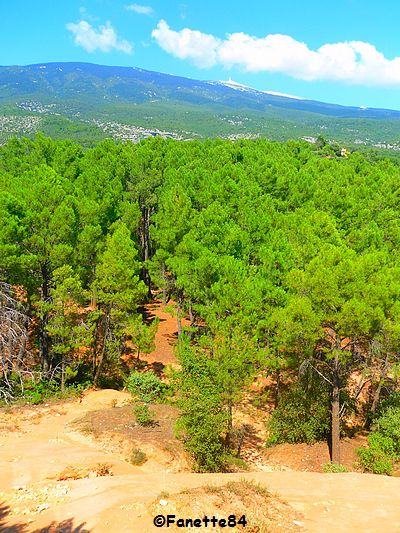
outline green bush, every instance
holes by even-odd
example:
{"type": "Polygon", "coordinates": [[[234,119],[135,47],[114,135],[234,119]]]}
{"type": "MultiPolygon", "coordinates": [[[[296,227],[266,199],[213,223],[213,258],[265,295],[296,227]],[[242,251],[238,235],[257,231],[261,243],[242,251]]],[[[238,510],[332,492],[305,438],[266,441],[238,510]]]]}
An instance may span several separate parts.
{"type": "Polygon", "coordinates": [[[148,404],[139,403],[134,406],[134,415],[137,423],[141,426],[147,426],[151,425],[154,421],[154,413],[150,410],[148,404]]]}
{"type": "Polygon", "coordinates": [[[198,472],[221,472],[226,470],[225,452],[226,454],[225,440],[227,425],[227,412],[221,388],[216,383],[216,364],[200,351],[190,346],[189,337],[184,337],[179,346],[179,360],[182,369],[177,378],[176,383],[180,392],[178,402],[181,413],[176,426],[178,438],[182,439],[185,447],[193,459],[193,469],[198,472]]]}
{"type": "Polygon", "coordinates": [[[382,450],[385,454],[391,457],[396,458],[396,448],[395,443],[393,439],[379,432],[372,432],[368,437],[368,444],[370,448],[382,450]]]}
{"type": "Polygon", "coordinates": [[[377,420],[388,408],[392,407],[399,408],[400,410],[400,392],[395,391],[397,392],[392,392],[388,397],[384,399],[380,402],[379,407],[375,415],[374,419],[377,420]]]}
{"type": "Polygon", "coordinates": [[[74,383],[67,383],[63,391],[61,391],[60,383],[58,379],[47,380],[43,379],[37,374],[28,379],[22,380],[17,373],[13,373],[8,377],[7,381],[0,379],[0,403],[29,403],[35,405],[39,404],[50,399],[64,399],[77,396],[91,385],[90,381],[82,381],[74,383]],[[4,392],[2,395],[2,389],[4,392]]]}
{"type": "Polygon", "coordinates": [[[400,407],[391,406],[384,410],[380,417],[376,421],[376,431],[389,439],[393,440],[393,451],[399,454],[400,452],[400,407]]]}
{"type": "Polygon", "coordinates": [[[145,453],[139,449],[133,449],[131,455],[130,460],[131,464],[136,466],[140,466],[146,462],[147,461],[147,457],[145,453]]]}
{"type": "Polygon", "coordinates": [[[370,447],[366,448],[360,448],[356,451],[359,458],[359,464],[364,471],[376,474],[385,474],[390,475],[393,470],[393,459],[382,450],[382,449],[374,447],[370,447]]]}
{"type": "Polygon", "coordinates": [[[225,454],[224,457],[224,461],[226,465],[228,470],[237,469],[248,471],[250,468],[249,464],[244,460],[237,456],[235,456],[231,454],[225,454]]]}
{"type": "Polygon", "coordinates": [[[357,453],[359,460],[359,464],[364,471],[379,474],[392,474],[394,463],[399,457],[400,453],[400,408],[396,407],[388,407],[379,417],[376,421],[375,429],[368,437],[368,448],[358,448],[357,453]]]}
{"type": "Polygon", "coordinates": [[[348,469],[343,465],[331,462],[330,462],[323,465],[323,471],[326,473],[341,473],[348,472],[348,469]]]}
{"type": "Polygon", "coordinates": [[[269,432],[269,437],[267,443],[268,446],[284,442],[295,443],[302,442],[311,443],[325,439],[329,431],[330,425],[329,394],[324,390],[304,391],[300,383],[292,386],[286,391],[282,395],[279,405],[273,412],[270,419],[267,423],[267,428],[269,432]]]}
{"type": "Polygon", "coordinates": [[[224,444],[221,435],[224,429],[225,417],[225,413],[215,413],[205,412],[200,404],[197,414],[192,413],[183,415],[178,419],[177,426],[178,437],[183,438],[186,450],[192,455],[194,462],[194,470],[197,472],[221,472],[225,471],[227,466],[226,461],[224,444]]]}
{"type": "Polygon", "coordinates": [[[161,396],[165,389],[164,385],[158,377],[152,372],[147,372],[143,373],[136,371],[132,371],[126,381],[126,386],[129,392],[144,402],[149,403],[154,401],[161,396]]]}

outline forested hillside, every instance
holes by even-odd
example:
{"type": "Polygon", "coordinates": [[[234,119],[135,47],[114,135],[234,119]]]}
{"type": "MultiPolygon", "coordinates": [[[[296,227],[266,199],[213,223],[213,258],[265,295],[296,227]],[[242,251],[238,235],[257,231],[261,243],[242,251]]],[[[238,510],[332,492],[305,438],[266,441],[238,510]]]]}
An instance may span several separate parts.
{"type": "Polygon", "coordinates": [[[147,137],[156,135],[181,139],[192,139],[221,137],[231,139],[264,137],[269,139],[282,141],[305,138],[314,143],[319,136],[360,148],[381,150],[388,156],[399,157],[400,111],[374,108],[343,106],[260,91],[233,82],[202,81],[129,67],[104,66],[87,63],[69,62],[0,67],[0,145],[13,136],[33,136],[38,130],[55,139],[72,139],[90,148],[106,137],[137,142],[147,137]]]}
{"type": "Polygon", "coordinates": [[[149,349],[155,326],[143,320],[142,305],[157,292],[174,307],[179,324],[184,315],[192,324],[187,330],[180,326],[177,352],[181,369],[170,378],[169,395],[181,408],[180,430],[198,470],[222,471],[241,440],[234,423],[234,410],[256,378],[269,376],[276,407],[270,423],[270,444],[286,440],[292,442],[331,438],[332,462],[340,463],[339,440],[351,417],[367,428],[374,424],[367,461],[383,462],[389,470],[400,454],[398,375],[398,357],[400,338],[400,167],[389,160],[372,161],[357,153],[341,155],[333,149],[290,140],[286,144],[263,140],[178,142],[154,137],[138,144],[104,141],[87,150],[70,141],[54,141],[39,135],[35,140],[12,139],[0,149],[0,397],[8,403],[20,397],[39,401],[44,390],[113,383],[122,386],[131,369],[126,361],[149,349]]]}

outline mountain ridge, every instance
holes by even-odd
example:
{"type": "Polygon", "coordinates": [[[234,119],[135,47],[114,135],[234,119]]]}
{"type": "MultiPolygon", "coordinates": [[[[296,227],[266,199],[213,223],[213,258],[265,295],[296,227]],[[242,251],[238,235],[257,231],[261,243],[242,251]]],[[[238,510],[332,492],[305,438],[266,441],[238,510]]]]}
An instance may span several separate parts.
{"type": "Polygon", "coordinates": [[[115,66],[101,65],[89,62],[52,62],[48,63],[39,63],[28,65],[0,66],[0,88],[4,82],[4,73],[8,71],[14,74],[38,70],[41,74],[45,74],[52,70],[54,71],[72,73],[81,71],[93,76],[95,75],[103,79],[119,77],[132,78],[142,82],[153,83],[158,82],[163,89],[169,81],[173,81],[180,91],[182,86],[196,88],[221,87],[229,91],[237,90],[233,85],[242,87],[246,93],[257,95],[261,97],[265,96],[265,101],[260,103],[276,105],[283,104],[290,105],[296,109],[343,117],[356,118],[380,118],[389,116],[400,119],[400,111],[390,109],[359,106],[349,106],[310,99],[273,91],[261,90],[235,82],[231,82],[216,80],[208,80],[204,81],[172,74],[153,71],[137,67],[115,66]]]}
{"type": "Polygon", "coordinates": [[[104,123],[112,121],[118,130],[119,125],[178,133],[184,137],[233,136],[233,138],[263,136],[278,140],[293,138],[315,138],[320,135],[352,144],[394,146],[400,137],[400,111],[387,109],[358,107],[327,103],[272,91],[261,91],[233,81],[200,80],[133,67],[100,65],[87,62],[53,62],[19,66],[0,66],[0,109],[4,116],[12,116],[16,128],[9,127],[10,135],[18,129],[17,113],[29,114],[33,117],[48,117],[40,123],[57,124],[64,119],[100,129],[106,135],[104,123]]]}

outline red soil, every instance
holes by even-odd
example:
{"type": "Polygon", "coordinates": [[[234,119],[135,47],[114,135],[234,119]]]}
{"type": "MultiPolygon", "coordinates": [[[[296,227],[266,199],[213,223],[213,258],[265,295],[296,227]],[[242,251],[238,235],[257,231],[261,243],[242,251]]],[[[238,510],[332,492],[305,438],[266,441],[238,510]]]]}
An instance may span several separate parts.
{"type": "MultiPolygon", "coordinates": [[[[145,319],[151,322],[157,316],[160,320],[158,330],[155,339],[155,350],[149,354],[141,355],[141,359],[150,364],[160,363],[163,365],[176,365],[177,362],[174,350],[178,337],[178,328],[176,314],[170,311],[167,313],[166,308],[170,310],[173,308],[173,302],[169,302],[168,307],[162,305],[161,301],[157,300],[145,305],[145,319]]],[[[189,320],[182,318],[182,327],[189,326],[189,320]]]]}

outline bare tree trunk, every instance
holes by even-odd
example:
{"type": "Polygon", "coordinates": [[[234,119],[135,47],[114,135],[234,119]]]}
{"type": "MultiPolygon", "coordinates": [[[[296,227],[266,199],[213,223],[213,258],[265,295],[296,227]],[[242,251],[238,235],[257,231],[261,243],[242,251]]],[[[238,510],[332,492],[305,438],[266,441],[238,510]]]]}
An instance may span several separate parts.
{"type": "Polygon", "coordinates": [[[177,310],[177,320],[178,336],[179,338],[182,334],[182,329],[181,312],[181,305],[182,304],[178,303],[177,310]]]}
{"type": "Polygon", "coordinates": [[[94,377],[93,384],[94,386],[98,386],[97,385],[101,372],[105,359],[107,342],[107,338],[109,333],[109,329],[110,313],[108,310],[105,319],[105,321],[103,335],[103,342],[102,349],[100,355],[100,359],[98,363],[94,377]]]}
{"type": "MultiPolygon", "coordinates": [[[[46,328],[48,324],[48,313],[45,309],[41,314],[40,318],[39,333],[41,365],[42,372],[46,375],[50,370],[50,359],[49,355],[50,345],[50,339],[46,328]]],[[[41,268],[42,278],[42,300],[46,303],[51,300],[50,293],[50,275],[47,263],[44,263],[41,268]]]]}
{"type": "Polygon", "coordinates": [[[165,265],[163,262],[162,269],[162,278],[163,282],[162,295],[162,302],[163,306],[166,306],[167,302],[167,295],[166,278],[165,265]]]}
{"type": "MultiPolygon", "coordinates": [[[[26,309],[20,310],[20,303],[14,295],[12,288],[8,283],[0,282],[0,377],[4,379],[3,387],[0,388],[0,397],[8,401],[13,398],[13,384],[8,380],[8,376],[13,372],[18,372],[22,364],[22,359],[25,353],[26,340],[28,335],[28,323],[29,319],[27,315],[26,309]]],[[[23,386],[20,373],[21,386],[23,386]]]]}
{"type": "Polygon", "coordinates": [[[194,317],[192,308],[192,304],[190,302],[188,312],[189,313],[190,325],[191,327],[194,326],[194,317]]]}
{"type": "Polygon", "coordinates": [[[331,460],[333,463],[340,464],[340,383],[339,360],[339,350],[338,346],[335,352],[332,393],[331,408],[331,460]]]}
{"type": "Polygon", "coordinates": [[[64,354],[62,355],[61,364],[61,391],[64,392],[65,388],[65,361],[64,354]]]}
{"type": "Polygon", "coordinates": [[[22,337],[22,341],[19,347],[16,363],[16,370],[17,372],[21,369],[24,356],[27,350],[28,332],[29,323],[29,319],[31,311],[31,304],[29,296],[26,308],[24,321],[23,325],[23,329],[25,333],[22,337]]]}
{"type": "Polygon", "coordinates": [[[228,449],[231,446],[233,429],[233,403],[231,397],[228,398],[227,407],[227,428],[226,445],[228,449]]]}
{"type": "Polygon", "coordinates": [[[379,379],[378,385],[375,391],[372,404],[370,410],[371,414],[375,413],[379,403],[380,399],[381,392],[384,381],[386,377],[389,366],[389,355],[387,352],[384,363],[381,369],[379,379]]]}
{"type": "Polygon", "coordinates": [[[275,394],[274,408],[276,409],[278,406],[280,399],[280,392],[281,374],[279,368],[276,373],[276,377],[275,394]]]}
{"type": "Polygon", "coordinates": [[[142,269],[142,276],[145,283],[148,289],[148,297],[151,298],[152,297],[151,286],[151,280],[146,264],[150,257],[150,218],[151,216],[150,209],[145,206],[143,206],[141,210],[141,222],[140,235],[142,254],[142,258],[145,264],[142,269]]]}

